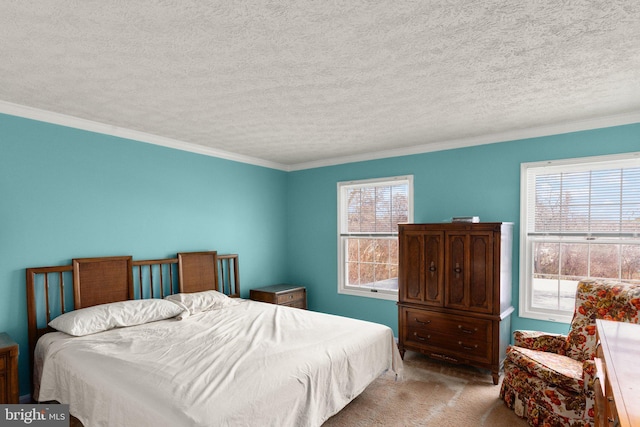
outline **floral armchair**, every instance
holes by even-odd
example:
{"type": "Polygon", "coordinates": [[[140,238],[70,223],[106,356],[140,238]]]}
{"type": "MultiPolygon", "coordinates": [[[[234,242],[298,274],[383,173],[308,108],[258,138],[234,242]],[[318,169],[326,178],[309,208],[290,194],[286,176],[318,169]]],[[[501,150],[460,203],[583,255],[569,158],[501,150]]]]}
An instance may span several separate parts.
{"type": "Polygon", "coordinates": [[[639,323],[640,297],[640,285],[599,281],[582,281],[577,286],[575,311],[568,335],[551,334],[533,331],[514,331],[514,345],[508,347],[504,367],[504,375],[499,397],[518,415],[526,419],[531,426],[557,426],[586,427],[594,425],[594,393],[595,365],[593,360],[596,352],[596,319],[639,323]]]}

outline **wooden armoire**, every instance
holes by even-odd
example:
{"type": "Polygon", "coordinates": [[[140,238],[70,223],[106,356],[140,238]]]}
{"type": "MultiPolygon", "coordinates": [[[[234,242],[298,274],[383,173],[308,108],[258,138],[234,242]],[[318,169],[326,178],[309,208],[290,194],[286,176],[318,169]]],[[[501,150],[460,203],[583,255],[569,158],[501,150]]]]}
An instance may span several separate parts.
{"type": "Polygon", "coordinates": [[[511,292],[513,223],[438,223],[434,224],[399,224],[399,271],[398,275],[399,293],[399,351],[404,358],[405,349],[420,352],[430,357],[453,363],[466,364],[490,370],[493,378],[493,383],[497,384],[511,334],[510,317],[513,311],[511,292]]]}

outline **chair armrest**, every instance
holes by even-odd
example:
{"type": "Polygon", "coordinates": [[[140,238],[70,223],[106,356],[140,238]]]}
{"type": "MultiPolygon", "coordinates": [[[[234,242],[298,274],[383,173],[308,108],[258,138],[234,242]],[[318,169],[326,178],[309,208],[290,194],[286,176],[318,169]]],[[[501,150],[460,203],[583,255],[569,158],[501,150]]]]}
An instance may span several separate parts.
{"type": "Polygon", "coordinates": [[[585,407],[586,412],[591,418],[595,417],[595,387],[600,387],[598,375],[595,363],[593,360],[583,361],[583,377],[584,385],[585,407]]]}
{"type": "Polygon", "coordinates": [[[537,331],[522,330],[518,330],[513,332],[514,345],[520,347],[535,350],[549,352],[564,355],[567,340],[567,336],[562,334],[556,334],[537,331]]]}
{"type": "Polygon", "coordinates": [[[589,392],[593,393],[594,389],[595,383],[598,378],[595,362],[594,360],[587,360],[582,362],[583,364],[583,377],[585,392],[589,393],[589,392]]]}

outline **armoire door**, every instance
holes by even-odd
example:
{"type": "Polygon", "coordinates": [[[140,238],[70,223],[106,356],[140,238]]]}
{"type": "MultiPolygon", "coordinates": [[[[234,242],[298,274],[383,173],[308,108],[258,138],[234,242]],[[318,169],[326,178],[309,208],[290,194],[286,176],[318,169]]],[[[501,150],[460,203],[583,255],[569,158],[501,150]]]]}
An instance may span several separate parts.
{"type": "Polygon", "coordinates": [[[492,313],[493,307],[493,289],[494,285],[493,268],[494,239],[492,232],[462,232],[450,232],[446,233],[445,296],[445,307],[466,310],[483,313],[492,313]]]}
{"type": "Polygon", "coordinates": [[[400,255],[401,259],[399,276],[400,280],[399,288],[400,292],[399,301],[404,302],[413,302],[436,306],[442,306],[444,301],[443,283],[444,271],[444,248],[443,243],[444,233],[440,232],[420,231],[411,231],[400,234],[400,255]]]}

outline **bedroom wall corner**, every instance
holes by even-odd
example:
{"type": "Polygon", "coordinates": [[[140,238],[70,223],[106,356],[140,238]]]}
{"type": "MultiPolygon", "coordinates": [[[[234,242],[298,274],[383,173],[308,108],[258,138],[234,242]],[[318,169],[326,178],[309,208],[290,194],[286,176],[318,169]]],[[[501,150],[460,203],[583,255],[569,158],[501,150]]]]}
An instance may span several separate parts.
{"type": "Polygon", "coordinates": [[[20,395],[29,394],[25,275],[25,268],[67,264],[75,257],[131,255],[136,259],[172,258],[178,251],[217,250],[222,253],[239,253],[241,293],[247,298],[250,288],[286,280],[287,264],[282,254],[286,251],[286,172],[187,152],[7,115],[0,116],[0,246],[0,330],[9,333],[20,346],[20,395]]]}

